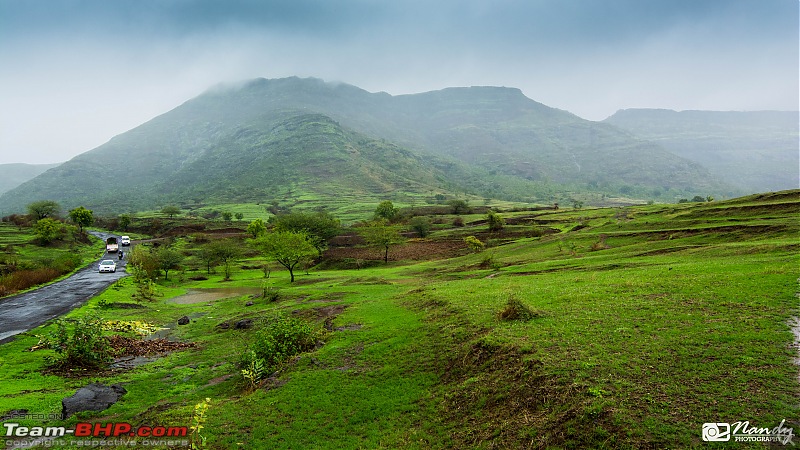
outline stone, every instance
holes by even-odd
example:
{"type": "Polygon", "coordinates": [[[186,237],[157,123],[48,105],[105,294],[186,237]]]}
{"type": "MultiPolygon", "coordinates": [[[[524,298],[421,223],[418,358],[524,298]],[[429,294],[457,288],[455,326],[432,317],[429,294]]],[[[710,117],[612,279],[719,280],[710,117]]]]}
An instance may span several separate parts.
{"type": "Polygon", "coordinates": [[[107,386],[100,383],[92,383],[80,389],[73,395],[62,400],[62,421],[76,413],[84,411],[102,411],[108,408],[119,400],[127,391],[121,386],[117,384],[107,386]]]}
{"type": "Polygon", "coordinates": [[[190,321],[190,320],[188,316],[184,316],[180,318],[177,320],[178,325],[187,325],[190,321]]]}

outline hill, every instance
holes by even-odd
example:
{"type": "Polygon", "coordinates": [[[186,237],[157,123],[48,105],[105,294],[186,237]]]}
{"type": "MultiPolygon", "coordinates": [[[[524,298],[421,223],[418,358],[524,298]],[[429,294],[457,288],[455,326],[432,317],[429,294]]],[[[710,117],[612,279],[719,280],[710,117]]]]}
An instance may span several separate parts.
{"type": "Polygon", "coordinates": [[[674,155],[656,145],[635,138],[607,124],[590,122],[530,100],[517,89],[488,87],[458,88],[406,96],[371,93],[353,86],[312,79],[289,78],[274,80],[257,79],[238,86],[218,86],[178,107],[71,160],[56,169],[0,197],[0,212],[16,212],[32,201],[49,197],[70,208],[81,204],[104,213],[155,208],[166,203],[197,204],[224,201],[314,200],[319,205],[348,196],[370,199],[430,195],[438,191],[467,193],[487,197],[546,202],[583,190],[643,197],[673,198],[690,194],[724,193],[726,188],[700,165],[674,155]]]}
{"type": "Polygon", "coordinates": [[[743,191],[751,192],[772,191],[797,188],[800,181],[798,147],[800,117],[798,112],[768,111],[744,112],[696,111],[677,111],[657,109],[630,109],[619,111],[604,121],[626,130],[641,138],[657,143],[675,154],[703,165],[714,175],[743,191]]]}
{"type": "Polygon", "coordinates": [[[58,164],[33,164],[13,163],[11,164],[0,164],[0,194],[4,193],[41,174],[54,167],[58,166],[58,164]]]}

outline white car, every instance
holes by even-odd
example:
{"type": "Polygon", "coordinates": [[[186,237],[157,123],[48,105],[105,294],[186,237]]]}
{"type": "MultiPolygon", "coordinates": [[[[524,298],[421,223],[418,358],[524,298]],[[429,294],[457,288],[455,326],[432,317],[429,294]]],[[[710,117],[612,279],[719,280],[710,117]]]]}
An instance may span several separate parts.
{"type": "Polygon", "coordinates": [[[112,260],[102,260],[99,265],[99,273],[108,272],[116,272],[116,267],[117,269],[116,263],[112,260]]]}
{"type": "Polygon", "coordinates": [[[122,246],[130,246],[130,237],[128,236],[121,236],[120,242],[122,246]]]}

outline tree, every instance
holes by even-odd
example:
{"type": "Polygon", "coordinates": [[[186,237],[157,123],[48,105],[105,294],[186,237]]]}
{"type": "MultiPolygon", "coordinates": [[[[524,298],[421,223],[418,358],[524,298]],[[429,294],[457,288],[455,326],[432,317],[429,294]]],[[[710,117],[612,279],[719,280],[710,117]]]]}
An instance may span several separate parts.
{"type": "Polygon", "coordinates": [[[464,240],[470,250],[475,253],[482,252],[486,245],[474,236],[468,236],[464,238],[464,240]]]}
{"type": "Polygon", "coordinates": [[[235,218],[239,221],[241,221],[243,220],[244,214],[240,212],[238,212],[234,214],[235,218]]]}
{"type": "Polygon", "coordinates": [[[89,226],[94,222],[93,211],[80,206],[80,207],[74,209],[69,212],[69,217],[75,224],[79,226],[79,230],[80,234],[83,234],[83,228],[89,226]]]}
{"type": "Polygon", "coordinates": [[[159,262],[156,254],[147,247],[143,245],[137,245],[132,249],[128,255],[128,262],[127,267],[131,268],[133,274],[134,280],[140,283],[156,279],[159,272],[159,262]]]}
{"type": "Polygon", "coordinates": [[[388,264],[388,253],[391,246],[397,245],[402,243],[406,240],[401,236],[397,227],[389,225],[386,221],[378,220],[358,230],[370,246],[378,247],[384,249],[384,262],[388,264]]]}
{"type": "Polygon", "coordinates": [[[697,195],[692,198],[691,202],[704,202],[707,200],[701,196],[697,195]]]}
{"type": "Polygon", "coordinates": [[[504,219],[499,215],[493,211],[489,210],[486,216],[488,226],[490,232],[494,232],[502,230],[505,224],[504,219]]]}
{"type": "Polygon", "coordinates": [[[573,199],[572,201],[573,205],[573,209],[580,209],[582,208],[584,204],[583,202],[579,200],[573,199]]]}
{"type": "Polygon", "coordinates": [[[118,223],[121,229],[125,231],[127,231],[127,230],[131,223],[131,216],[128,214],[122,214],[118,216],[118,223]]]}
{"type": "Polygon", "coordinates": [[[226,240],[219,240],[210,244],[211,251],[216,258],[216,260],[223,264],[225,269],[225,280],[230,280],[232,265],[240,258],[242,253],[238,243],[228,239],[226,240]]]}
{"type": "Polygon", "coordinates": [[[156,253],[156,257],[159,269],[163,270],[165,274],[165,280],[168,280],[168,272],[173,269],[177,269],[180,263],[183,261],[184,257],[179,251],[172,249],[166,246],[161,246],[156,253]]]}
{"type": "Polygon", "coordinates": [[[60,222],[50,218],[45,218],[38,220],[35,226],[35,231],[38,238],[45,246],[57,238],[62,228],[62,224],[60,222]]]}
{"type": "Polygon", "coordinates": [[[223,211],[221,214],[224,221],[231,221],[233,216],[233,214],[229,211],[223,211]]]}
{"type": "Polygon", "coordinates": [[[410,222],[410,228],[417,233],[421,237],[427,237],[430,233],[431,226],[432,226],[430,218],[418,216],[413,218],[410,222]]]}
{"type": "Polygon", "coordinates": [[[460,214],[469,213],[470,209],[467,202],[464,200],[454,199],[447,202],[451,207],[453,214],[460,214]]]}
{"type": "Polygon", "coordinates": [[[207,268],[207,274],[210,274],[212,268],[216,267],[220,262],[215,248],[213,244],[209,244],[200,248],[200,249],[196,254],[197,258],[204,262],[207,268]]]}
{"type": "Polygon", "coordinates": [[[313,213],[292,213],[275,216],[272,220],[276,231],[281,231],[302,232],[306,234],[307,238],[316,249],[320,256],[325,249],[328,240],[336,236],[340,230],[340,221],[327,212],[321,211],[313,213]]]}
{"type": "Polygon", "coordinates": [[[34,216],[36,220],[39,220],[47,218],[52,218],[57,216],[61,209],[60,205],[56,202],[51,200],[41,200],[29,204],[27,208],[30,215],[34,216]]]}
{"type": "Polygon", "coordinates": [[[317,255],[317,250],[309,240],[307,234],[303,232],[283,231],[277,231],[265,235],[255,242],[255,245],[264,253],[266,257],[275,260],[289,271],[290,275],[290,282],[294,282],[294,268],[301,262],[310,260],[317,255]]]}
{"type": "Polygon", "coordinates": [[[174,205],[167,205],[162,208],[161,213],[166,215],[171,219],[176,215],[181,213],[181,209],[178,207],[174,205]]]}
{"type": "Polygon", "coordinates": [[[254,239],[266,232],[266,227],[262,219],[259,218],[254,220],[249,224],[247,228],[247,232],[252,235],[254,239]]]}
{"type": "Polygon", "coordinates": [[[388,200],[381,202],[377,207],[374,214],[375,218],[379,220],[383,219],[387,221],[392,221],[398,216],[399,210],[393,206],[392,202],[388,200]]]}

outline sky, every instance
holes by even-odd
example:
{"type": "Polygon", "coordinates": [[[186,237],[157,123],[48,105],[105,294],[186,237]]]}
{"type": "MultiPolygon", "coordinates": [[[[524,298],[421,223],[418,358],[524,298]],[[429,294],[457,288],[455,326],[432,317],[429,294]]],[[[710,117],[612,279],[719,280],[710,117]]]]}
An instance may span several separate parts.
{"type": "Polygon", "coordinates": [[[799,0],[233,0],[0,0],[0,163],[61,163],[172,109],[217,84],[257,78],[312,77],[351,84],[372,92],[384,91],[394,95],[431,91],[453,86],[491,85],[520,88],[529,98],[590,120],[601,120],[624,108],[664,108],[678,110],[799,110],[799,0]]]}

